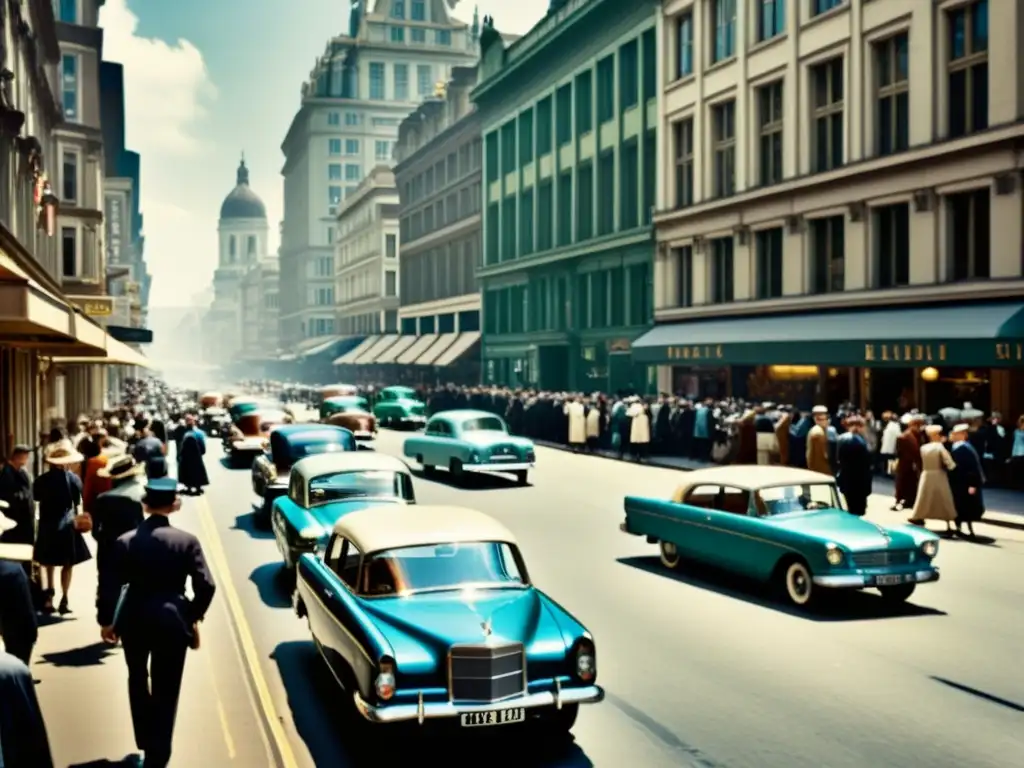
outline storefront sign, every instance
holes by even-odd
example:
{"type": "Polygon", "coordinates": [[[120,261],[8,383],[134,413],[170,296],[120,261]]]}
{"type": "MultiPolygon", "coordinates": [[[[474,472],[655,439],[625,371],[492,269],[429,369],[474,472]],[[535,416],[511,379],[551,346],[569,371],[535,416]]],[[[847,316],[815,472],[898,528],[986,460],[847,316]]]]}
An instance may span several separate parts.
{"type": "Polygon", "coordinates": [[[113,314],[113,303],[109,300],[83,300],[80,305],[83,311],[87,316],[94,317],[107,317],[113,314]]]}
{"type": "Polygon", "coordinates": [[[995,346],[995,356],[997,361],[1004,362],[1010,362],[1008,361],[1019,362],[1024,361],[1024,343],[997,343],[995,346]]]}
{"type": "Polygon", "coordinates": [[[864,344],[864,362],[924,362],[929,363],[947,361],[947,344],[890,343],[884,344],[864,344]]]}
{"type": "Polygon", "coordinates": [[[723,345],[691,345],[689,346],[676,346],[667,348],[667,357],[671,360],[675,361],[682,360],[692,361],[709,360],[721,360],[724,356],[723,345]]]}

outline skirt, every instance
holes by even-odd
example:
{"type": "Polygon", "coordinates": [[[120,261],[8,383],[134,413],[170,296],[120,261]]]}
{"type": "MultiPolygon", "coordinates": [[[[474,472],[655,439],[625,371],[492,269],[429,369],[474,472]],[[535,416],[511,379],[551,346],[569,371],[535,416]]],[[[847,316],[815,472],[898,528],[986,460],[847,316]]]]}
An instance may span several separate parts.
{"type": "Polygon", "coordinates": [[[92,556],[83,534],[69,524],[61,525],[59,520],[56,524],[49,523],[43,524],[41,520],[37,536],[34,551],[34,559],[40,566],[62,567],[73,566],[89,560],[92,556]]]}

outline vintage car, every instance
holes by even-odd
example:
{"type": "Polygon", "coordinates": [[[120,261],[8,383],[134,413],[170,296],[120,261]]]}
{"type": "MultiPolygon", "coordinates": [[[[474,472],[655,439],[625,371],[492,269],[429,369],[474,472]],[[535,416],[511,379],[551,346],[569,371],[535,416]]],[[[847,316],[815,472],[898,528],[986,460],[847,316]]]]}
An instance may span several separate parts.
{"type": "Polygon", "coordinates": [[[513,474],[521,486],[527,483],[529,470],[535,466],[535,450],[533,442],[526,438],[510,435],[503,419],[489,412],[473,410],[452,410],[438,413],[430,418],[423,433],[406,439],[403,450],[404,456],[415,459],[427,473],[438,467],[445,467],[457,478],[466,472],[493,472],[513,474]]]}
{"type": "Polygon", "coordinates": [[[841,494],[830,476],[802,469],[768,466],[728,466],[688,472],[671,500],[630,496],[625,498],[625,522],[619,526],[625,533],[646,536],[648,542],[658,544],[663,565],[675,569],[688,559],[754,579],[772,582],[783,599],[798,607],[809,607],[831,590],[875,588],[890,602],[906,602],[920,583],[938,581],[940,571],[933,563],[939,549],[939,537],[917,526],[885,527],[845,511],[841,494]]]}
{"type": "Polygon", "coordinates": [[[269,526],[273,502],[288,491],[291,468],[305,457],[321,454],[354,451],[358,446],[351,431],[332,425],[303,423],[278,426],[271,431],[268,443],[263,453],[257,456],[252,466],[252,489],[262,500],[256,519],[262,525],[269,526]]]}
{"type": "Polygon", "coordinates": [[[302,555],[298,566],[295,608],[300,617],[306,616],[317,647],[361,716],[372,723],[383,724],[448,719],[468,728],[538,721],[563,732],[573,728],[580,704],[601,702],[605,693],[596,684],[597,668],[594,640],[582,624],[532,584],[515,538],[501,523],[476,510],[451,507],[396,507],[363,509],[339,519],[323,551],[302,555]]]}
{"type": "Polygon", "coordinates": [[[240,463],[246,459],[253,459],[265,450],[266,444],[272,429],[280,425],[289,423],[290,418],[285,412],[277,410],[256,410],[238,417],[230,427],[228,435],[224,442],[224,451],[233,463],[240,463]]]}
{"type": "Polygon", "coordinates": [[[201,395],[199,399],[200,408],[205,409],[222,407],[224,403],[224,399],[222,394],[218,392],[206,392],[201,395]]]}
{"type": "Polygon", "coordinates": [[[322,401],[335,397],[346,396],[354,396],[358,395],[358,386],[347,384],[334,384],[321,387],[319,391],[319,399],[322,401]]]}
{"type": "Polygon", "coordinates": [[[200,427],[206,434],[214,436],[221,436],[226,425],[230,425],[231,421],[230,416],[227,410],[221,407],[215,406],[204,408],[200,413],[198,422],[200,427]]]}
{"type": "Polygon", "coordinates": [[[325,420],[328,423],[351,430],[357,440],[366,442],[376,438],[378,428],[375,416],[364,406],[356,401],[366,401],[362,398],[352,397],[354,398],[332,398],[330,402],[329,414],[325,420]],[[344,403],[334,402],[341,400],[347,400],[352,401],[344,403]]]}
{"type": "Polygon", "coordinates": [[[321,420],[325,420],[335,413],[340,413],[349,407],[356,407],[368,412],[370,408],[369,404],[366,398],[358,395],[336,395],[325,399],[320,403],[319,411],[321,420]]]}
{"type": "Polygon", "coordinates": [[[416,391],[410,388],[401,386],[383,388],[379,393],[373,408],[373,412],[379,424],[386,427],[420,427],[426,422],[426,405],[418,399],[416,391]]]}
{"type": "Polygon", "coordinates": [[[356,510],[372,506],[378,507],[393,504],[415,504],[415,498],[411,474],[406,464],[397,458],[369,451],[319,454],[301,459],[292,467],[287,493],[274,501],[271,513],[271,523],[278,548],[283,558],[285,574],[291,579],[299,557],[325,543],[338,519],[356,510]]]}

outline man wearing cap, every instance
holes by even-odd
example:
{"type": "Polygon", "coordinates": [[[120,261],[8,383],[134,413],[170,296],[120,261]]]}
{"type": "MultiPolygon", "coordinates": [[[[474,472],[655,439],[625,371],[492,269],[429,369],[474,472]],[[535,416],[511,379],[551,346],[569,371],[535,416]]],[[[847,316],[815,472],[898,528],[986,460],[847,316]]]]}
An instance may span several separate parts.
{"type": "Polygon", "coordinates": [[[815,406],[812,411],[814,425],[807,434],[806,447],[806,462],[809,470],[829,475],[833,474],[829,453],[828,431],[829,425],[829,413],[826,406],[815,406]]]}
{"type": "MultiPolygon", "coordinates": [[[[0,634],[7,651],[28,664],[38,635],[38,629],[35,610],[30,589],[29,578],[24,565],[32,562],[32,548],[30,544],[17,544],[1,543],[0,548],[0,634]]],[[[19,523],[6,516],[8,505],[0,500],[0,533],[6,533],[16,529],[19,523]]]]}
{"type": "Polygon", "coordinates": [[[854,415],[847,418],[846,423],[847,432],[838,437],[836,453],[837,472],[836,476],[837,484],[845,499],[848,511],[857,516],[865,516],[868,499],[872,492],[873,482],[872,456],[863,434],[865,427],[865,420],[860,415],[854,415]]]}
{"type": "Polygon", "coordinates": [[[973,522],[980,521],[985,512],[985,508],[982,489],[985,482],[985,477],[981,459],[975,447],[968,440],[970,429],[969,424],[961,423],[953,427],[950,434],[951,448],[950,455],[956,466],[949,474],[950,485],[956,510],[958,531],[962,534],[965,523],[970,537],[974,536],[973,522]]]}
{"type": "Polygon", "coordinates": [[[171,526],[168,517],[180,508],[177,479],[150,478],[142,501],[149,516],[137,529],[120,536],[99,572],[98,618],[102,626],[101,637],[110,644],[122,640],[128,672],[129,697],[137,747],[145,753],[145,766],[162,768],[170,762],[175,720],[187,649],[199,647],[198,625],[205,616],[216,590],[198,538],[171,526]],[[186,596],[186,581],[190,581],[192,600],[186,596]]]}
{"type": "Polygon", "coordinates": [[[107,465],[98,471],[98,477],[111,483],[111,488],[98,496],[94,502],[91,511],[93,522],[92,534],[97,544],[96,556],[98,569],[102,569],[119,538],[126,533],[135,530],[144,520],[143,500],[146,488],[139,478],[144,468],[130,455],[122,455],[108,461],[107,465]]]}
{"type": "Polygon", "coordinates": [[[921,448],[925,439],[923,428],[927,421],[926,417],[919,413],[911,413],[909,417],[907,427],[896,440],[895,495],[896,509],[913,508],[916,501],[921,471],[921,448]]]}

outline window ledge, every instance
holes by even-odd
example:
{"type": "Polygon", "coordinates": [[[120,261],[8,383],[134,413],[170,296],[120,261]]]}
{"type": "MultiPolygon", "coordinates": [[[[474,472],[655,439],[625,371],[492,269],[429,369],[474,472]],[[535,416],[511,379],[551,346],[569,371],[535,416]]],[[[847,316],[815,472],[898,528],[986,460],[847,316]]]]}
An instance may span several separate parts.
{"type": "Polygon", "coordinates": [[[785,30],[769,38],[756,42],[748,51],[748,56],[752,56],[766,50],[776,46],[785,41],[788,37],[788,33],[785,30]]]}
{"type": "Polygon", "coordinates": [[[712,73],[719,70],[724,69],[737,62],[737,55],[734,53],[727,58],[717,61],[706,67],[704,71],[705,75],[712,73]]]}
{"type": "Polygon", "coordinates": [[[800,25],[801,31],[805,30],[818,24],[843,14],[849,12],[850,8],[850,4],[849,0],[845,0],[842,4],[819,14],[813,16],[807,19],[800,25]]]}
{"type": "Polygon", "coordinates": [[[665,86],[664,91],[666,94],[671,93],[693,83],[695,80],[695,74],[691,72],[672,81],[665,86]]]}

